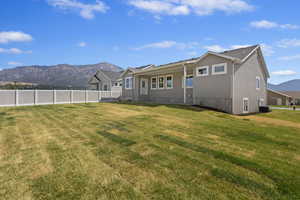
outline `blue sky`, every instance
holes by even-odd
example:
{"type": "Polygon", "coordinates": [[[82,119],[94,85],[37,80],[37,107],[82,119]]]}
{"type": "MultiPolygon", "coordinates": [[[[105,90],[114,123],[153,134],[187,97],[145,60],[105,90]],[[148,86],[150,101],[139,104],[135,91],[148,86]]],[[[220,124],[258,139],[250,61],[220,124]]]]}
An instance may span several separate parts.
{"type": "Polygon", "coordinates": [[[65,63],[72,64],[91,64],[106,61],[120,66],[124,68],[148,64],[162,64],[188,58],[200,56],[208,50],[220,51],[246,45],[261,44],[263,48],[265,57],[271,76],[270,82],[277,83],[296,78],[300,78],[300,0],[274,1],[270,0],[134,0],[2,0],[0,10],[0,69],[9,68],[21,65],[49,65],[65,63]]]}

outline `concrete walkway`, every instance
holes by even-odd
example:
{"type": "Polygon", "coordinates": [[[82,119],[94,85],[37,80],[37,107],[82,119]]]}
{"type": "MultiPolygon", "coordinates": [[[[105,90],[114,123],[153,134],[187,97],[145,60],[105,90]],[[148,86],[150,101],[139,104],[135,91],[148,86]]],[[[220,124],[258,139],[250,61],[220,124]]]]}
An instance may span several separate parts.
{"type": "MultiPolygon", "coordinates": [[[[269,107],[272,109],[277,110],[275,109],[280,110],[293,110],[293,108],[287,107],[269,107]]],[[[300,108],[296,108],[297,111],[300,111],[300,108]]]]}

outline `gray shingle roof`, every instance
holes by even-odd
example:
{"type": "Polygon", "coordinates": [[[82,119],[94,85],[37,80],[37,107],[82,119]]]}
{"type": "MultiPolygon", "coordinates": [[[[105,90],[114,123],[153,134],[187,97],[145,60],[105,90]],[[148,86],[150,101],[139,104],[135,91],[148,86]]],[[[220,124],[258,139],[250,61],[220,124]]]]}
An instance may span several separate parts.
{"type": "MultiPolygon", "coordinates": [[[[246,47],[230,50],[218,53],[216,52],[212,52],[210,53],[214,53],[217,55],[223,55],[233,59],[237,59],[242,61],[245,58],[256,48],[260,46],[258,45],[254,45],[252,46],[246,47]]],[[[188,62],[201,59],[202,56],[194,58],[168,63],[157,66],[153,65],[153,68],[150,69],[155,69],[166,66],[175,64],[180,63],[188,62]]],[[[144,66],[132,68],[128,68],[134,73],[141,72],[142,70],[151,65],[148,65],[144,66]]]]}
{"type": "Polygon", "coordinates": [[[109,71],[99,70],[103,73],[113,81],[115,81],[120,78],[120,76],[122,73],[122,71],[120,72],[109,71]]]}
{"type": "Polygon", "coordinates": [[[219,53],[227,56],[229,56],[243,60],[244,58],[250,54],[253,50],[259,46],[260,45],[253,45],[255,46],[251,46],[243,48],[242,48],[231,50],[226,51],[219,53]]]}

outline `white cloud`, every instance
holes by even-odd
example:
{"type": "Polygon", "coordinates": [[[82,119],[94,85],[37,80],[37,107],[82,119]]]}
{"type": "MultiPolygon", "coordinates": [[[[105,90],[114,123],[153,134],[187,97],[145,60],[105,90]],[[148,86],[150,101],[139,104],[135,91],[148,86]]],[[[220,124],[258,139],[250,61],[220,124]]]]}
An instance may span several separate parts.
{"type": "Polygon", "coordinates": [[[32,36],[28,34],[22,32],[10,31],[8,32],[0,32],[0,43],[18,42],[29,42],[33,40],[32,36]]]}
{"type": "Polygon", "coordinates": [[[196,42],[183,43],[174,41],[162,41],[160,42],[147,44],[140,47],[134,48],[132,49],[137,50],[141,50],[151,48],[159,48],[163,49],[170,48],[175,48],[183,50],[186,49],[191,49],[195,48],[200,45],[196,42]]]}
{"type": "Polygon", "coordinates": [[[78,46],[81,47],[86,47],[87,45],[87,43],[85,42],[82,42],[78,43],[78,46]]]}
{"type": "Polygon", "coordinates": [[[67,10],[79,11],[80,16],[86,19],[93,19],[95,16],[95,12],[105,13],[109,8],[106,4],[101,1],[97,0],[95,4],[85,4],[80,2],[76,0],[48,0],[48,3],[52,6],[56,7],[60,9],[67,10]]]}
{"type": "Polygon", "coordinates": [[[233,45],[232,44],[231,49],[236,49],[243,48],[251,46],[252,45],[247,44],[245,45],[233,45]]]}
{"type": "Polygon", "coordinates": [[[267,56],[272,56],[275,52],[272,46],[268,45],[264,43],[263,43],[260,45],[264,55],[267,56]]]}
{"type": "Polygon", "coordinates": [[[276,71],[272,72],[272,75],[283,76],[289,76],[297,74],[297,72],[290,70],[279,70],[281,71],[276,71]]]}
{"type": "Polygon", "coordinates": [[[152,13],[156,15],[189,15],[190,13],[194,13],[198,15],[208,15],[212,14],[217,11],[222,11],[226,13],[237,13],[245,11],[250,11],[254,9],[254,7],[243,0],[200,0],[202,1],[196,0],[129,0],[129,4],[135,7],[135,8],[143,10],[152,13]]]}
{"type": "Polygon", "coordinates": [[[300,27],[300,26],[291,24],[279,24],[279,23],[266,20],[263,20],[259,21],[254,21],[250,23],[250,27],[251,26],[255,28],[266,29],[278,28],[285,29],[299,29],[300,27]]]}
{"type": "Polygon", "coordinates": [[[297,60],[300,59],[300,54],[296,55],[288,56],[279,57],[278,60],[289,61],[293,60],[297,60]]]}
{"type": "Polygon", "coordinates": [[[219,45],[212,45],[208,46],[204,46],[203,48],[209,51],[218,52],[222,52],[227,50],[230,48],[226,48],[219,45]]]}
{"type": "Polygon", "coordinates": [[[300,39],[284,39],[280,41],[277,43],[277,46],[283,48],[296,47],[300,47],[300,39]]]}
{"type": "Polygon", "coordinates": [[[18,66],[22,65],[22,63],[13,61],[9,62],[6,64],[14,66],[18,66]]]}
{"type": "Polygon", "coordinates": [[[8,49],[0,48],[0,53],[15,54],[29,54],[33,52],[31,51],[24,51],[20,49],[16,48],[12,48],[8,49]]]}
{"type": "Polygon", "coordinates": [[[204,46],[203,48],[209,51],[217,52],[221,52],[229,50],[243,48],[251,46],[252,45],[232,45],[229,47],[228,48],[226,47],[221,46],[221,45],[216,44],[214,45],[204,46]]]}

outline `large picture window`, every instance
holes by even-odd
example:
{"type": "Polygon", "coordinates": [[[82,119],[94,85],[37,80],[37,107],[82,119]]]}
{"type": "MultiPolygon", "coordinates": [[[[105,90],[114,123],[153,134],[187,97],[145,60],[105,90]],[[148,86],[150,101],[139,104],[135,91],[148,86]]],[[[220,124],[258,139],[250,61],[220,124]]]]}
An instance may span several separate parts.
{"type": "Polygon", "coordinates": [[[227,72],[227,63],[220,63],[222,64],[217,64],[212,66],[212,74],[215,75],[222,74],[226,74],[227,72]]]}
{"type": "Polygon", "coordinates": [[[171,75],[167,75],[166,78],[166,88],[168,89],[172,89],[173,87],[173,76],[171,75]]]}
{"type": "MultiPolygon", "coordinates": [[[[186,88],[193,88],[193,75],[187,75],[186,78],[185,82],[186,80],[186,88]]],[[[183,78],[182,81],[183,79],[182,84],[182,88],[184,88],[184,76],[183,78]]]]}
{"type": "Polygon", "coordinates": [[[133,78],[132,77],[128,77],[126,78],[125,79],[125,89],[132,89],[133,82],[133,78]]]}
{"type": "Polygon", "coordinates": [[[151,89],[157,89],[157,77],[152,77],[151,80],[151,89]]]}
{"type": "Polygon", "coordinates": [[[158,76],[158,87],[159,89],[163,89],[164,87],[165,82],[164,79],[165,79],[164,76],[160,76],[159,78],[158,76]]]}

